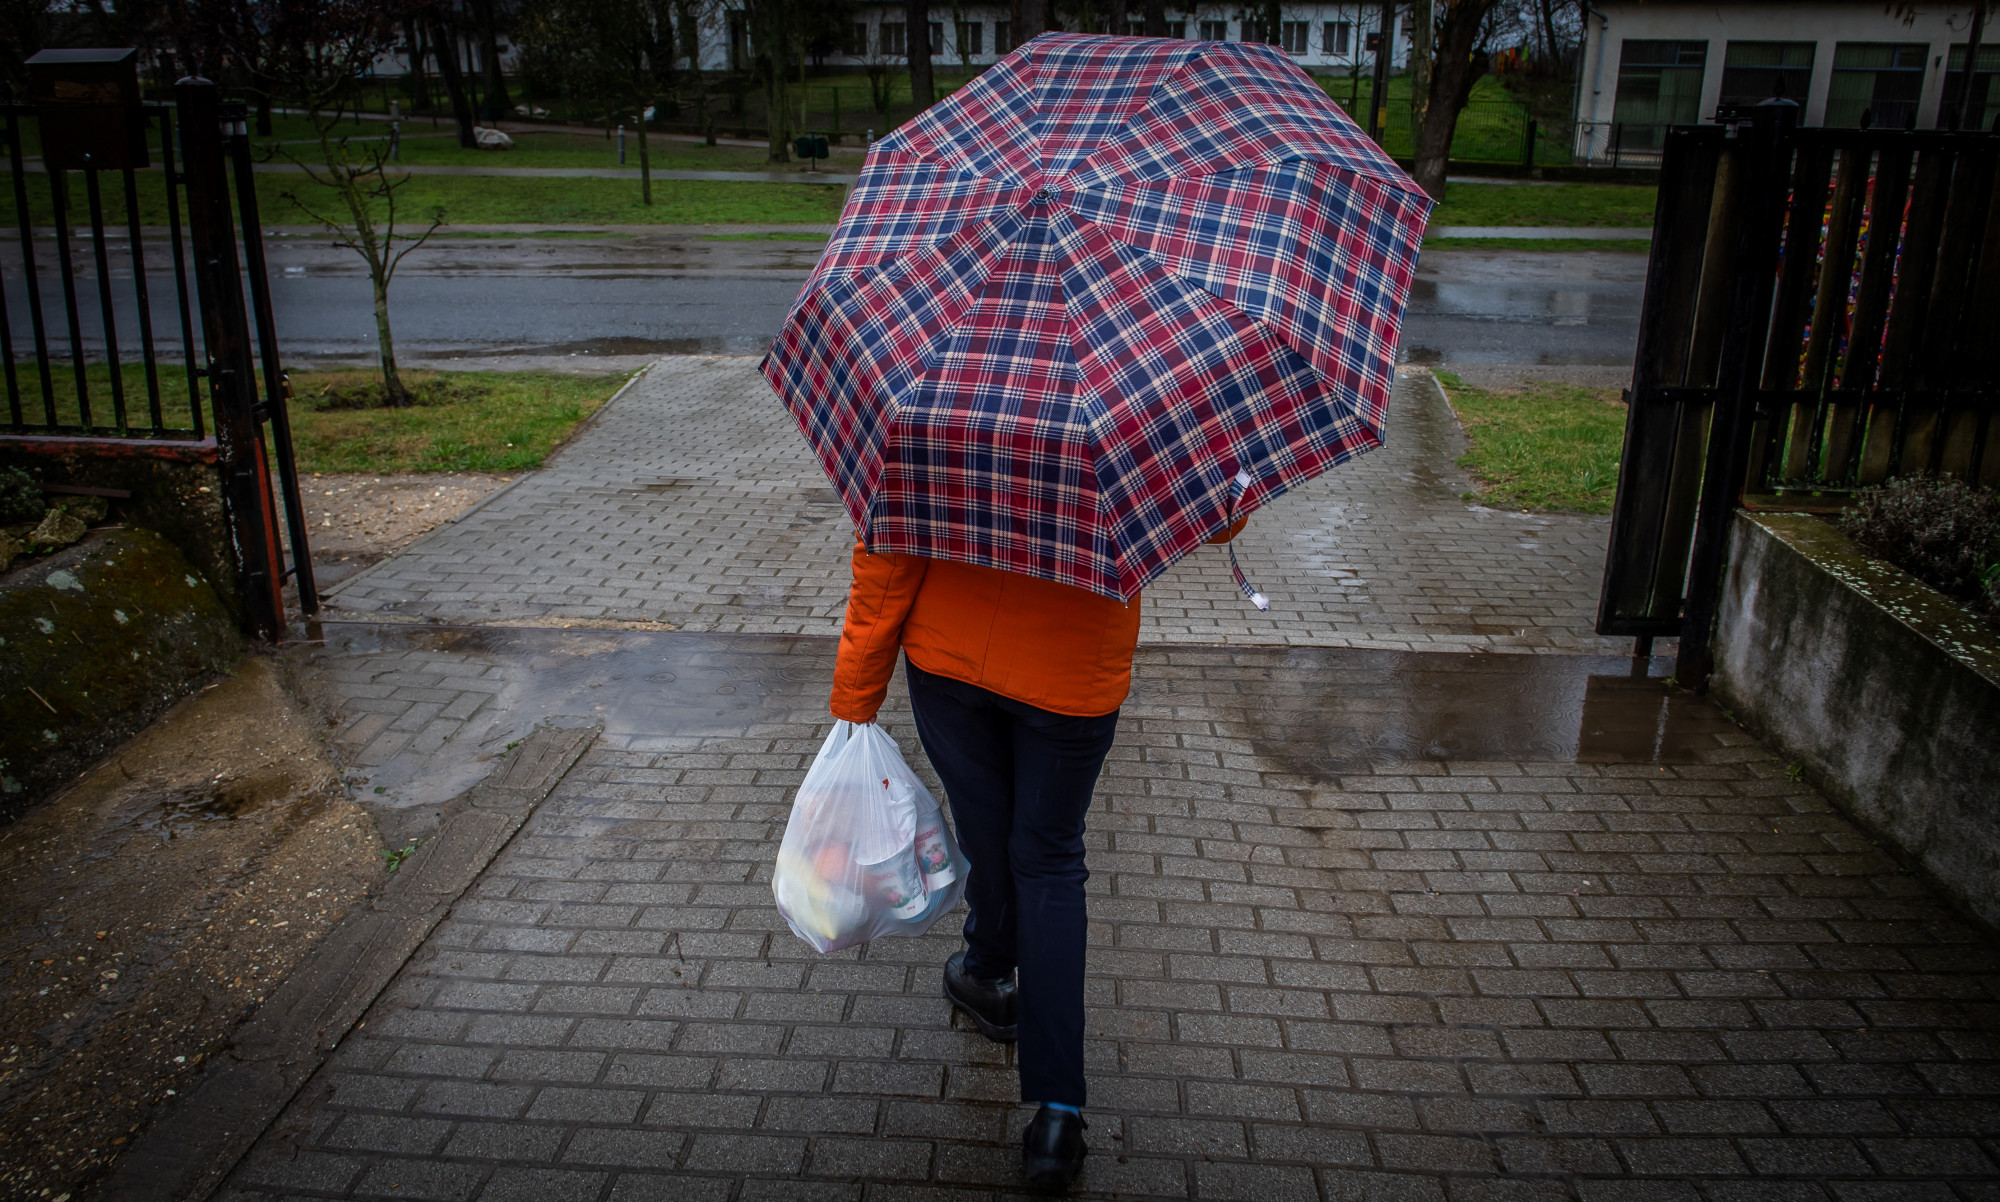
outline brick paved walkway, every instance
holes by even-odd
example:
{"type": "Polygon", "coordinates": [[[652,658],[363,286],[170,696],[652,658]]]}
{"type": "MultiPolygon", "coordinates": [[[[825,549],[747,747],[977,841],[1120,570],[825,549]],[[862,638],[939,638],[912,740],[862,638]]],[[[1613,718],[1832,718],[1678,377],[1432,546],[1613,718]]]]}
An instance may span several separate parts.
{"type": "MultiPolygon", "coordinates": [[[[1090,1197],[1230,1199],[1931,1200],[2000,1198],[2000,1012],[1995,951],[1710,708],[1664,703],[1658,685],[1618,679],[1616,661],[1314,649],[1144,648],[1137,687],[1090,821],[1090,1197]]],[[[821,733],[831,645],[823,640],[563,632],[380,632],[332,626],[322,663],[347,662],[394,726],[426,730],[453,697],[512,689],[516,711],[600,716],[606,733],[234,1176],[223,1196],[478,1199],[994,1198],[1012,1192],[1021,1124],[1007,1054],[955,1020],[936,992],[950,930],[818,958],[782,927],[766,882],[792,788],[821,733]]],[[[883,720],[909,743],[907,706],[898,687],[883,720]]]]}
{"type": "MultiPolygon", "coordinates": [[[[687,357],[662,361],[549,466],[459,522],[332,590],[337,614],[464,623],[665,622],[681,630],[835,635],[844,606],[851,527],[800,436],[748,359],[687,357]]],[[[1268,615],[1249,609],[1231,582],[1221,550],[1200,551],[1146,591],[1145,642],[1242,643],[1459,650],[1604,652],[1623,649],[1625,642],[1592,634],[1607,522],[1599,518],[1530,516],[1470,507],[1459,499],[1472,485],[1453,465],[1461,438],[1433,381],[1421,372],[1398,380],[1387,445],[1281,500],[1254,523],[1239,545],[1246,569],[1273,600],[1268,615]]]]}

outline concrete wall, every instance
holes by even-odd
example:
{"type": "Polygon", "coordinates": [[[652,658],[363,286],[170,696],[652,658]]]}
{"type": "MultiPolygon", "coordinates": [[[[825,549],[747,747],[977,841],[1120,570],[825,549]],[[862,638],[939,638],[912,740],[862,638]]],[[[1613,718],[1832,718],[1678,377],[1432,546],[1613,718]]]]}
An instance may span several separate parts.
{"type": "Polygon", "coordinates": [[[1803,515],[1738,513],[1733,527],[1730,566],[1717,628],[1714,691],[1749,727],[1804,770],[1805,779],[1926,872],[1969,911],[1991,926],[2000,926],[2000,666],[2000,633],[1895,567],[1870,559],[1828,522],[1803,515]]]}
{"type": "Polygon", "coordinates": [[[1840,42],[1925,43],[1931,47],[1918,112],[1918,128],[1934,129],[1942,90],[1946,47],[1967,41],[1970,2],[1905,7],[1869,0],[1814,3],[1783,2],[1735,4],[1658,3],[1647,0],[1596,0],[1588,17],[1578,120],[1609,123],[1613,118],[1621,43],[1626,40],[1679,39],[1708,41],[1700,114],[1706,121],[1720,98],[1726,47],[1729,40],[1815,42],[1812,76],[1801,124],[1822,124],[1836,46],[1840,42]]]}

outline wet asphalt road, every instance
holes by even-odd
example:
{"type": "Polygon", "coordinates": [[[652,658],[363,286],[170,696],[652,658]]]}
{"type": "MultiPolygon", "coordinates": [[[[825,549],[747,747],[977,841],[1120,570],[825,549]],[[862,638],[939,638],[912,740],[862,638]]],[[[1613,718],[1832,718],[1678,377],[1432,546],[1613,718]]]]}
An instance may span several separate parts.
{"type": "MultiPolygon", "coordinates": [[[[399,351],[414,357],[721,352],[759,353],[774,334],[824,243],[813,236],[753,241],[685,228],[610,232],[590,237],[463,236],[437,240],[406,259],[391,289],[391,310],[399,351]]],[[[1645,256],[1628,253],[1443,250],[1424,254],[1404,327],[1403,357],[1429,364],[1626,365],[1632,360],[1645,256]]],[[[294,360],[365,359],[373,354],[375,336],[367,281],[359,256],[314,237],[274,237],[268,241],[276,321],[287,358],[294,360]]],[[[156,331],[169,343],[178,338],[171,277],[151,270],[156,331]]],[[[8,306],[17,346],[26,345],[29,333],[17,271],[7,270],[8,306]]],[[[127,284],[117,289],[120,326],[128,344],[136,323],[127,284]]],[[[99,327],[94,305],[80,314],[91,343],[99,327]]],[[[114,246],[113,275],[123,274],[121,248],[114,246]]],[[[51,311],[51,330],[63,330],[61,313],[51,311]]]]}

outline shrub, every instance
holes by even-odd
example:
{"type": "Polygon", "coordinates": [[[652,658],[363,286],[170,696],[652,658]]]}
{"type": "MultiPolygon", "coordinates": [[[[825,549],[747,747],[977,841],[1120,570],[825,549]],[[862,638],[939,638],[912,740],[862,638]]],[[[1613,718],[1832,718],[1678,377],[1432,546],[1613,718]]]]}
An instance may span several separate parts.
{"type": "Polygon", "coordinates": [[[27,472],[19,468],[0,468],[0,525],[37,521],[43,516],[47,507],[40,487],[27,472]]]}
{"type": "Polygon", "coordinates": [[[2000,614],[2000,493],[1947,478],[1926,476],[1897,479],[1856,492],[1853,506],[1842,520],[1843,529],[1858,543],[1945,594],[1988,614],[2000,614]]]}

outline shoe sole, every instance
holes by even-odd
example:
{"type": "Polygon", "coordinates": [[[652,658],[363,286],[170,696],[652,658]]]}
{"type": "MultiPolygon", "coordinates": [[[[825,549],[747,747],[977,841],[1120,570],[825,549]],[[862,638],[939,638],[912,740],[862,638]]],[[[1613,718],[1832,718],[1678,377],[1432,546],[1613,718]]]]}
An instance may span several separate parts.
{"type": "Polygon", "coordinates": [[[1017,1025],[1002,1026],[992,1022],[979,1013],[976,1009],[954,994],[947,978],[943,985],[943,994],[952,1005],[969,1016],[975,1023],[982,1034],[991,1041],[999,1043],[1017,1043],[1017,1025]]]}

